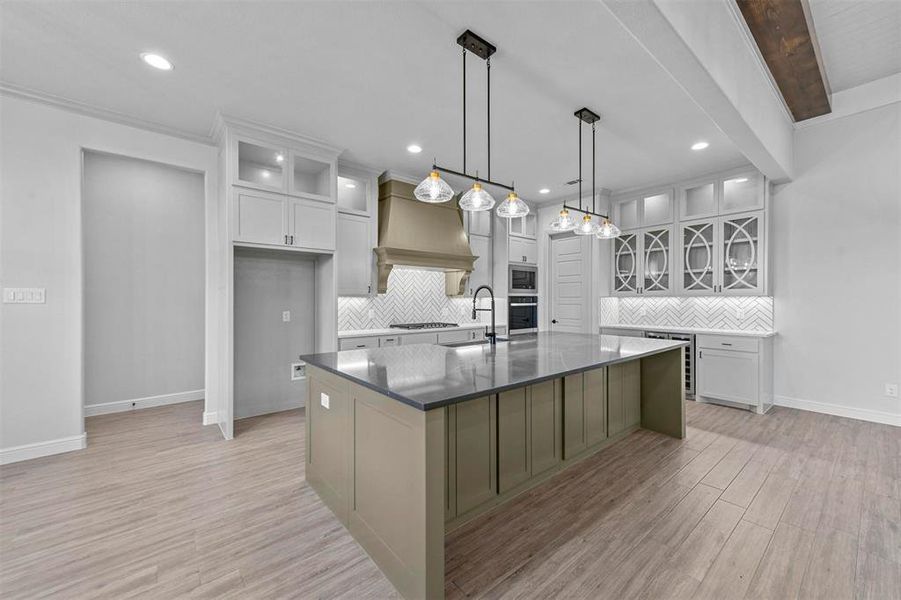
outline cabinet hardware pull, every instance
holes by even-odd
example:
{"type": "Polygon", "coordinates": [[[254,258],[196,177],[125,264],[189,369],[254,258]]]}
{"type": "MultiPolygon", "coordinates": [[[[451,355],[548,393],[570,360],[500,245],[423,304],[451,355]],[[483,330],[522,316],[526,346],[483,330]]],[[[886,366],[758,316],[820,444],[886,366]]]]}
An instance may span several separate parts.
{"type": "Polygon", "coordinates": [[[721,343],[721,345],[726,346],[732,346],[732,344],[730,343],[721,343]]]}
{"type": "Polygon", "coordinates": [[[703,357],[703,353],[702,350],[699,350],[699,359],[703,357]]]}

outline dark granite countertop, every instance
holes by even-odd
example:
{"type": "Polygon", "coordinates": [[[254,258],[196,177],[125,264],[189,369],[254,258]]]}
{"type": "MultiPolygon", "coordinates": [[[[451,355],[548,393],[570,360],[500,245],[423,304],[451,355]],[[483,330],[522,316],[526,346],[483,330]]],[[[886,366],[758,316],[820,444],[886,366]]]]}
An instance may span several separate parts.
{"type": "Polygon", "coordinates": [[[453,347],[425,344],[354,350],[300,356],[309,364],[329,371],[421,410],[427,410],[594,368],[632,360],[685,346],[686,342],[606,335],[543,332],[533,335],[514,336],[509,342],[499,342],[494,349],[488,343],[453,347]]]}

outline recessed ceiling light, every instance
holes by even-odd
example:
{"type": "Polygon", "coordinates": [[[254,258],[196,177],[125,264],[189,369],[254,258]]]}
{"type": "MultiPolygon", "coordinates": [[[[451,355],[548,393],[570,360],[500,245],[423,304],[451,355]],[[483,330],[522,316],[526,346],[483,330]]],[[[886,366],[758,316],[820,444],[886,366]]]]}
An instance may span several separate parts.
{"type": "Polygon", "coordinates": [[[349,189],[354,189],[356,188],[356,184],[352,183],[347,183],[346,182],[345,187],[349,189]]]}
{"type": "Polygon", "coordinates": [[[271,175],[271,173],[267,170],[261,170],[261,176],[266,179],[268,179],[271,175]]]}
{"type": "Polygon", "coordinates": [[[145,63],[157,69],[168,71],[173,69],[173,66],[171,62],[162,56],[154,53],[142,53],[140,56],[145,63]]]}
{"type": "Polygon", "coordinates": [[[740,178],[737,178],[726,181],[729,183],[733,183],[737,184],[740,183],[744,183],[748,181],[748,178],[744,177],[740,178]]]}
{"type": "Polygon", "coordinates": [[[414,154],[421,153],[422,149],[419,145],[413,144],[407,146],[407,151],[414,154]]]}
{"type": "Polygon", "coordinates": [[[543,188],[539,190],[540,195],[541,194],[548,194],[550,191],[551,190],[547,188],[543,188]]]}
{"type": "Polygon", "coordinates": [[[275,158],[276,162],[281,163],[283,163],[284,159],[284,157],[283,155],[279,153],[280,154],[276,154],[275,158]]]}
{"type": "Polygon", "coordinates": [[[708,142],[701,141],[696,143],[691,146],[691,149],[697,151],[705,149],[709,146],[708,142]]]}

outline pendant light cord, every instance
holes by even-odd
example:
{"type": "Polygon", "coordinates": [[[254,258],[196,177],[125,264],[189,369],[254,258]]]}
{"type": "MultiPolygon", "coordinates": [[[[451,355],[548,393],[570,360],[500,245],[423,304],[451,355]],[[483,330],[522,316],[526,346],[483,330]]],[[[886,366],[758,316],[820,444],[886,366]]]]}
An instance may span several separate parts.
{"type": "Polygon", "coordinates": [[[578,151],[579,173],[578,177],[579,189],[579,205],[580,211],[582,208],[582,142],[581,127],[582,123],[581,120],[578,120],[578,151]]]}
{"type": "Polygon", "coordinates": [[[595,125],[596,124],[592,123],[592,212],[596,214],[596,207],[595,202],[597,190],[596,185],[595,174],[596,167],[595,144],[596,135],[595,130],[595,125]]]}
{"type": "Polygon", "coordinates": [[[487,175],[489,182],[491,179],[491,145],[490,112],[490,91],[491,87],[490,68],[490,57],[486,58],[487,88],[487,175]]]}
{"type": "Polygon", "coordinates": [[[467,152],[466,137],[467,130],[466,123],[466,50],[464,47],[462,54],[463,63],[462,68],[463,80],[462,91],[463,89],[462,100],[463,128],[463,172],[467,173],[466,164],[466,156],[467,152]]]}

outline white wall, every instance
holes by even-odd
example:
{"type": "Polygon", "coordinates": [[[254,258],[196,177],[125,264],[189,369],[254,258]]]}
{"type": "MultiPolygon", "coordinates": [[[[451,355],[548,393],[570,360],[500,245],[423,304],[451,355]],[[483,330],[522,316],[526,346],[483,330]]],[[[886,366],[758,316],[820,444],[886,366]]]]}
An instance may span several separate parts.
{"type": "MultiPolygon", "coordinates": [[[[218,240],[215,225],[216,197],[216,151],[214,147],[96,119],[35,102],[4,95],[0,97],[0,211],[0,282],[5,287],[46,287],[46,305],[0,305],[0,453],[0,461],[22,459],[21,446],[39,444],[38,453],[55,451],[53,441],[78,439],[83,433],[82,321],[81,168],[82,148],[152,160],[204,172],[208,215],[207,248],[208,267],[216,256],[208,250],[218,240]]],[[[207,336],[215,329],[208,324],[214,312],[208,305],[216,297],[207,290],[207,336]]],[[[209,284],[211,268],[206,275],[209,284]]]]}
{"type": "Polygon", "coordinates": [[[85,337],[85,403],[87,415],[158,404],[204,398],[204,183],[202,174],[149,161],[92,152],[84,153],[83,218],[85,337]]]}
{"type": "Polygon", "coordinates": [[[901,399],[884,397],[884,383],[901,383],[901,215],[901,102],[798,130],[795,135],[795,180],[776,189],[772,203],[774,230],[772,244],[774,270],[775,326],[779,333],[775,343],[775,392],[778,403],[901,424],[901,399]]]}

